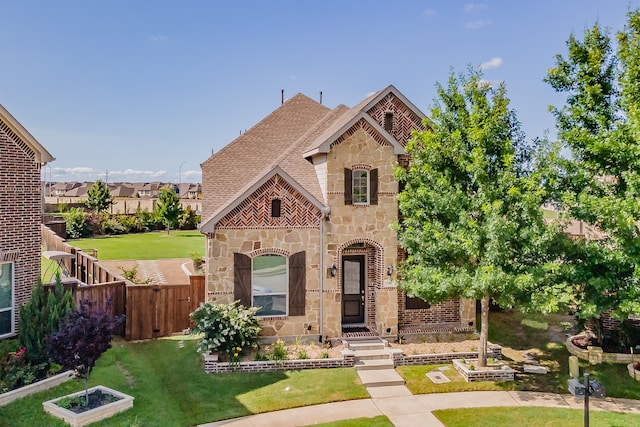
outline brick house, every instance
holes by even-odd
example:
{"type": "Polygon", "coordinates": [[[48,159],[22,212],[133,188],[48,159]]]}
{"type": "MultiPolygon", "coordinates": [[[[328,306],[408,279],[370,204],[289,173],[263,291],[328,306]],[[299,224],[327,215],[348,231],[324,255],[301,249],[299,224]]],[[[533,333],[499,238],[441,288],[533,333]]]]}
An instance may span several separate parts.
{"type": "Polygon", "coordinates": [[[331,109],[301,94],[296,95],[203,163],[203,221],[200,229],[207,237],[207,266],[206,281],[209,301],[224,303],[240,300],[243,305],[259,307],[263,335],[269,337],[334,338],[356,333],[395,338],[401,335],[439,331],[474,331],[475,303],[467,300],[454,300],[432,305],[406,296],[397,286],[396,267],[403,254],[399,253],[396,232],[389,226],[398,220],[397,192],[398,184],[393,175],[394,167],[409,161],[404,147],[413,129],[423,129],[424,114],[392,85],[366,98],[352,109],[342,105],[331,109]]]}
{"type": "Polygon", "coordinates": [[[36,284],[40,275],[41,221],[42,203],[41,167],[55,158],[0,104],[0,216],[2,220],[0,224],[0,339],[16,335],[19,327],[19,316],[18,309],[20,305],[30,299],[32,287],[36,284]]]}

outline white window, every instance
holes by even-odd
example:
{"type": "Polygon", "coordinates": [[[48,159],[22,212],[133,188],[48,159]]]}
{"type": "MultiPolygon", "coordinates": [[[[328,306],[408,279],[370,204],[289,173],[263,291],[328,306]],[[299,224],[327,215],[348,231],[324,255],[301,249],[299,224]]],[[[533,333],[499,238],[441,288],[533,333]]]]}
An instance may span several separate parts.
{"type": "Polygon", "coordinates": [[[352,175],[352,190],[353,204],[369,204],[369,193],[368,189],[369,179],[369,174],[367,170],[361,170],[353,170],[352,175]]]}
{"type": "Polygon", "coordinates": [[[13,300],[14,296],[13,285],[13,263],[2,263],[0,266],[0,337],[7,335],[12,334],[14,330],[14,305],[13,300]]]}
{"type": "Polygon", "coordinates": [[[252,305],[260,307],[256,316],[285,316],[288,312],[288,292],[287,257],[276,254],[266,254],[252,258],[252,305]]]}

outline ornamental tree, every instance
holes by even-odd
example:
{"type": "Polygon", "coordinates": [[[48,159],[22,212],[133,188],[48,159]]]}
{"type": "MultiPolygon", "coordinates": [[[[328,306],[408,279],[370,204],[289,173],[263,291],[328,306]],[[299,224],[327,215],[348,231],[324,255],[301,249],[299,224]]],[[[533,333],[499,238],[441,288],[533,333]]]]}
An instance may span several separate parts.
{"type": "Polygon", "coordinates": [[[104,352],[110,348],[113,330],[124,320],[124,316],[113,317],[104,311],[91,311],[92,302],[85,300],[81,302],[79,310],[69,313],[62,322],[58,331],[50,335],[47,339],[47,347],[50,357],[65,369],[74,369],[80,377],[84,378],[86,405],[89,401],[88,386],[89,376],[96,362],[104,352]]]}
{"type": "Polygon", "coordinates": [[[98,180],[87,190],[87,200],[85,204],[88,209],[100,213],[107,211],[114,202],[113,202],[109,188],[107,184],[100,180],[98,180]]]}
{"type": "Polygon", "coordinates": [[[547,226],[543,219],[541,207],[549,195],[544,187],[545,165],[552,165],[555,152],[538,140],[526,144],[514,112],[510,108],[504,84],[494,86],[484,81],[480,72],[469,69],[467,74],[451,74],[447,86],[437,85],[438,97],[423,132],[416,132],[406,148],[411,160],[408,169],[396,168],[396,177],[405,188],[398,196],[403,221],[398,226],[399,243],[407,250],[407,260],[400,268],[400,285],[410,295],[435,303],[454,298],[480,299],[482,308],[479,359],[480,366],[486,366],[489,300],[493,299],[501,307],[511,307],[517,303],[529,307],[541,307],[548,298],[539,291],[552,278],[556,263],[550,251],[553,241],[561,236],[555,228],[547,226]]]}
{"type": "Polygon", "coordinates": [[[545,80],[558,92],[566,96],[564,105],[550,108],[556,119],[560,139],[572,155],[562,161],[563,177],[559,184],[564,205],[571,217],[585,222],[594,230],[600,232],[598,238],[577,241],[566,255],[566,262],[574,285],[575,307],[580,318],[597,320],[603,312],[610,311],[615,318],[624,319],[630,314],[640,314],[640,148],[640,10],[629,11],[626,27],[616,34],[618,43],[615,50],[608,31],[596,24],[584,32],[582,40],[572,34],[567,41],[566,55],[556,55],[556,65],[549,70],[545,80]]]}
{"type": "Polygon", "coordinates": [[[168,185],[161,189],[158,195],[158,201],[156,215],[163,222],[168,232],[177,225],[182,209],[176,192],[172,186],[168,185]]]}

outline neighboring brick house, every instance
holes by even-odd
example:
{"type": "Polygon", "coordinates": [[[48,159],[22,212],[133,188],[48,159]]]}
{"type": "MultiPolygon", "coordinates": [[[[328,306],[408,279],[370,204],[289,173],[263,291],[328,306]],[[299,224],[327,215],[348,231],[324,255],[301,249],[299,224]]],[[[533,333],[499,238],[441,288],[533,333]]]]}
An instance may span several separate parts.
{"type": "Polygon", "coordinates": [[[403,334],[449,330],[474,330],[475,306],[474,301],[449,301],[431,306],[420,300],[408,298],[397,287],[396,274],[399,252],[396,232],[389,226],[398,220],[397,192],[399,187],[392,173],[397,165],[408,161],[404,147],[413,129],[423,129],[424,114],[392,85],[368,97],[352,109],[342,105],[331,109],[301,94],[296,95],[202,164],[203,182],[203,222],[200,231],[207,235],[207,299],[220,303],[240,300],[242,304],[259,306],[263,336],[291,337],[308,335],[323,339],[340,337],[354,332],[395,338],[403,334]]]}
{"type": "Polygon", "coordinates": [[[30,299],[32,287],[36,284],[40,275],[41,257],[41,215],[43,202],[41,179],[41,167],[55,158],[0,104],[0,286],[0,339],[13,336],[17,333],[19,326],[19,306],[30,299]]]}

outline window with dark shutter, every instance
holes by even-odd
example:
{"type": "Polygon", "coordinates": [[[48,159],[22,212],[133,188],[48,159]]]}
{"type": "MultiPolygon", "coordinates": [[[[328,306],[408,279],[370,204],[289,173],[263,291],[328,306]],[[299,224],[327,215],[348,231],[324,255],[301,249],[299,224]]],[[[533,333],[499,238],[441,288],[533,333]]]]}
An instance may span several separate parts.
{"type": "Polygon", "coordinates": [[[301,316],[305,314],[306,284],[306,251],[302,251],[292,255],[289,259],[289,316],[301,316]]]}
{"type": "Polygon", "coordinates": [[[271,217],[276,218],[281,216],[281,200],[279,199],[272,199],[271,204],[271,217]]]}
{"type": "Polygon", "coordinates": [[[241,305],[248,307],[252,306],[251,291],[251,280],[252,276],[251,259],[249,256],[239,253],[234,253],[234,299],[239,300],[241,305]]]}
{"type": "Polygon", "coordinates": [[[370,190],[370,205],[378,205],[378,169],[373,169],[369,172],[370,190]]]}
{"type": "Polygon", "coordinates": [[[345,205],[349,205],[353,204],[352,191],[352,170],[345,167],[344,172],[344,199],[345,205]]]}

